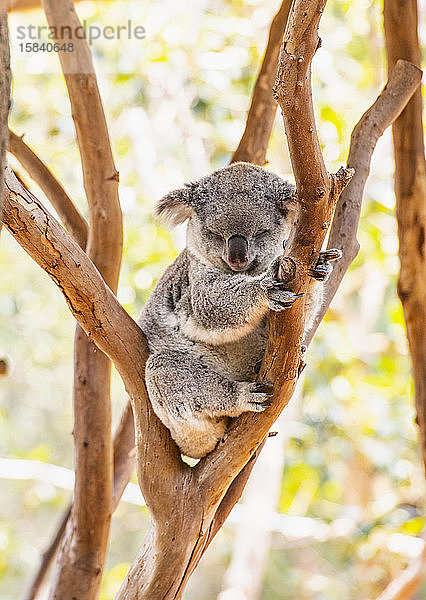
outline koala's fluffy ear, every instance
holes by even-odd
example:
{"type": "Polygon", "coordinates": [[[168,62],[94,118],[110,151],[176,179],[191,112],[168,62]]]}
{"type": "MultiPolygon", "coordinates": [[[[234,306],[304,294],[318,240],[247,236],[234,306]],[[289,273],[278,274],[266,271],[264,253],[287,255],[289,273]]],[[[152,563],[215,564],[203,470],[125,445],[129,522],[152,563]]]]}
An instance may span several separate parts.
{"type": "Polygon", "coordinates": [[[160,200],[159,201],[155,209],[154,215],[170,226],[174,226],[182,223],[186,220],[193,214],[194,210],[192,202],[192,192],[193,184],[186,184],[185,187],[171,191],[160,200]]]}
{"type": "Polygon", "coordinates": [[[275,191],[275,197],[276,205],[280,213],[282,213],[285,217],[288,215],[296,215],[299,208],[299,204],[297,200],[296,193],[296,188],[292,185],[287,182],[280,182],[275,191]]]}

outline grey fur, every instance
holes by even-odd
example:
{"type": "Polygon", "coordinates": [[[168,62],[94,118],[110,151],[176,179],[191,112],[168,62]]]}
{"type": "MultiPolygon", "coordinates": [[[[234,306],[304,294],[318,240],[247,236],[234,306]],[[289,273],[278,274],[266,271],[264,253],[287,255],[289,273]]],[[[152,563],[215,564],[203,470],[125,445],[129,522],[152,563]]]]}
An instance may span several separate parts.
{"type": "MultiPolygon", "coordinates": [[[[229,419],[248,411],[260,411],[270,404],[271,389],[255,383],[255,365],[263,357],[268,331],[268,309],[281,310],[295,298],[275,282],[277,258],[282,252],[282,241],[287,239],[297,214],[293,186],[263,168],[245,163],[236,163],[166,195],[158,204],[155,214],[175,225],[188,219],[187,246],[162,276],[142,312],[139,322],[148,340],[150,353],[146,368],[146,382],[154,411],[168,428],[183,454],[196,458],[202,457],[212,450],[223,436],[229,419]],[[243,236],[247,241],[247,266],[238,272],[227,263],[227,241],[232,236],[243,236]]],[[[309,302],[316,305],[321,298],[317,296],[309,302]]],[[[309,310],[313,319],[315,309],[312,305],[309,310]]]]}

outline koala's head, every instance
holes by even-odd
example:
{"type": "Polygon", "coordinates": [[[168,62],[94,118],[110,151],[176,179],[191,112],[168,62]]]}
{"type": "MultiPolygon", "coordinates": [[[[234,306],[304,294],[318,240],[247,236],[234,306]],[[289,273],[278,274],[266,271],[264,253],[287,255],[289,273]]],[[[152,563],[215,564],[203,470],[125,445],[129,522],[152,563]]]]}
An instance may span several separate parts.
{"type": "Polygon", "coordinates": [[[288,236],[296,215],[296,204],[293,197],[295,187],[261,167],[245,163],[234,163],[180,189],[171,192],[160,200],[155,213],[173,225],[182,223],[188,218],[187,246],[202,262],[228,272],[246,272],[250,274],[256,274],[266,270],[272,260],[282,253],[282,243],[288,236]]]}

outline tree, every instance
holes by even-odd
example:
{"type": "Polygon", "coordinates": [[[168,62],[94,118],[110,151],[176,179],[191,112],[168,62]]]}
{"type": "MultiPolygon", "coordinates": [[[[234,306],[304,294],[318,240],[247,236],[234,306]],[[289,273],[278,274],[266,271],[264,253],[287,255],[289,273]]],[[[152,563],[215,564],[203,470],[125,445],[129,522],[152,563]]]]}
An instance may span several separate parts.
{"type": "MultiPolygon", "coordinates": [[[[5,7],[0,7],[0,130],[1,134],[0,141],[0,169],[3,171],[6,161],[6,154],[8,135],[7,123],[8,119],[10,96],[10,62],[8,36],[7,11],[5,7]]],[[[3,198],[3,189],[1,186],[0,191],[0,218],[2,213],[3,198]]]]}
{"type": "MultiPolygon", "coordinates": [[[[138,588],[139,597],[179,597],[185,582],[240,495],[269,428],[289,400],[303,365],[300,351],[304,305],[300,303],[282,316],[273,316],[270,338],[260,376],[274,379],[278,392],[272,409],[257,417],[243,416],[230,427],[226,443],[192,469],[183,463],[168,433],[151,410],[142,379],[147,350],[143,334],[111,293],[116,287],[121,251],[121,225],[117,196],[117,177],[111,154],[101,104],[87,46],[81,40],[72,56],[61,56],[76,125],[85,178],[86,193],[91,212],[87,255],[37,201],[9,174],[5,224],[17,240],[59,286],[82,329],[117,366],[132,400],[136,426],[139,481],[155,525],[118,597],[134,597],[138,588]],[[115,227],[105,240],[105,218],[115,227]]],[[[354,132],[348,168],[335,175],[327,174],[316,135],[310,88],[310,62],[318,44],[317,28],[325,2],[310,3],[296,2],[281,52],[275,93],[285,121],[299,196],[306,209],[298,226],[298,234],[289,244],[282,262],[282,276],[294,292],[306,290],[306,271],[318,254],[339,195],[356,167],[356,178],[342,196],[332,229],[333,241],[338,240],[347,257],[331,282],[336,287],[356,250],[355,237],[363,188],[376,139],[399,113],[419,83],[419,71],[406,63],[399,63],[387,87],[354,132]]],[[[76,419],[75,426],[77,477],[75,498],[59,561],[52,597],[64,597],[64,593],[86,598],[96,597],[102,572],[112,504],[112,451],[108,395],[108,362],[78,330],[76,346],[76,419]],[[89,405],[92,421],[81,418],[89,405]]],[[[58,6],[47,0],[43,2],[50,24],[78,26],[71,1],[58,6]]],[[[253,146],[250,153],[266,150],[270,129],[266,128],[253,146]]],[[[256,119],[246,124],[248,133],[258,123],[256,119]]],[[[274,105],[271,97],[268,111],[273,114],[274,105]]]]}

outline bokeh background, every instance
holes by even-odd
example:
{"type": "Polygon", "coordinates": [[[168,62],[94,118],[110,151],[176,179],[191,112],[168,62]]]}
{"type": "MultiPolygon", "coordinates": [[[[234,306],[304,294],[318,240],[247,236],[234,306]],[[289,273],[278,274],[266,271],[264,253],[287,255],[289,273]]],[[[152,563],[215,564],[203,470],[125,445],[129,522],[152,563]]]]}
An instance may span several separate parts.
{"type": "MultiPolygon", "coordinates": [[[[285,435],[270,439],[278,462],[278,506],[270,518],[271,544],[260,600],[350,600],[375,597],[421,551],[423,543],[419,535],[425,526],[423,469],[420,463],[409,360],[402,310],[396,294],[398,268],[391,134],[388,130],[377,146],[366,191],[359,235],[361,248],[308,352],[303,391],[282,425],[285,435]]],[[[110,3],[85,1],[76,6],[81,19],[100,26],[126,24],[145,26],[146,39],[98,40],[91,45],[120,178],[125,243],[119,299],[135,318],[165,267],[173,260],[184,242],[184,231],[168,232],[152,220],[153,203],[167,191],[228,163],[242,133],[250,95],[265,47],[270,22],[280,3],[276,0],[187,0],[184,4],[169,0],[116,0],[110,3]]],[[[0,600],[20,599],[71,497],[73,459],[72,422],[72,348],[75,323],[56,287],[4,230],[0,242],[0,355],[9,361],[9,375],[0,381],[0,600]]],[[[314,59],[314,97],[320,138],[328,168],[335,171],[346,159],[351,129],[376,97],[387,78],[380,2],[376,0],[330,0],[321,24],[322,47],[314,59]]],[[[41,9],[10,15],[13,75],[12,128],[49,164],[83,214],[87,214],[79,159],[65,86],[55,53],[21,52],[16,27],[47,24],[41,9]]],[[[149,515],[134,486],[115,514],[101,600],[112,600],[149,526],[149,515]]],[[[219,596],[242,512],[234,515],[218,535],[186,589],[184,600],[210,600],[219,596]]],[[[277,116],[271,141],[267,168],[291,179],[291,171],[281,119],[277,116]]],[[[118,420],[127,398],[118,376],[113,379],[114,423],[118,420]]],[[[37,195],[45,200],[42,193],[11,157],[10,162],[37,195]]],[[[420,36],[425,39],[425,25],[421,18],[420,36]]],[[[426,586],[414,598],[426,598],[426,586]]]]}

